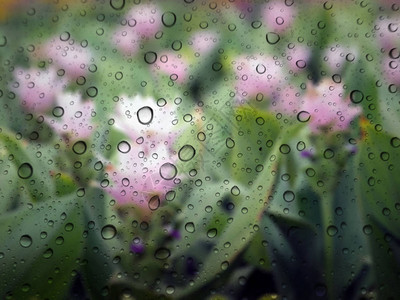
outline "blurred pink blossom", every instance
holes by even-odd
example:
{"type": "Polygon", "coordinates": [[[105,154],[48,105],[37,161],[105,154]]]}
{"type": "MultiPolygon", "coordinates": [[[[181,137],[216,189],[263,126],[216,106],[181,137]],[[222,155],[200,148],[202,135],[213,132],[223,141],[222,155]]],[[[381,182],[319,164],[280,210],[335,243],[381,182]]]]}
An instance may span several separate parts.
{"type": "Polygon", "coordinates": [[[173,180],[175,176],[166,177],[162,177],[163,172],[162,168],[166,166],[173,166],[174,160],[167,146],[161,144],[156,147],[146,154],[140,147],[132,147],[128,153],[124,153],[118,152],[117,160],[119,164],[108,166],[111,183],[105,190],[116,200],[119,205],[131,204],[135,204],[145,210],[155,210],[164,198],[164,195],[173,188],[175,184],[173,180]],[[151,199],[156,203],[148,203],[151,199]]]}
{"type": "Polygon", "coordinates": [[[113,36],[113,42],[120,51],[125,55],[135,55],[139,49],[140,45],[140,35],[129,28],[120,27],[117,31],[116,30],[113,36]]]}
{"type": "Polygon", "coordinates": [[[120,97],[120,101],[115,114],[115,125],[119,130],[127,135],[135,145],[139,147],[147,153],[152,148],[157,147],[160,145],[166,145],[171,148],[173,143],[179,132],[173,122],[176,118],[176,114],[171,105],[163,103],[162,107],[158,106],[156,101],[149,97],[145,97],[138,95],[131,98],[124,96],[120,97]]]}
{"type": "Polygon", "coordinates": [[[57,107],[54,108],[52,116],[46,116],[45,119],[48,124],[60,135],[65,137],[70,140],[85,139],[89,137],[93,131],[92,112],[94,112],[94,105],[93,101],[83,101],[81,96],[78,92],[74,94],[70,93],[64,93],[57,96],[57,107]]]}
{"type": "Polygon", "coordinates": [[[272,101],[271,103],[270,110],[276,113],[281,113],[285,115],[297,115],[301,111],[302,105],[299,91],[295,87],[291,86],[287,86],[280,90],[273,93],[272,101]]]}
{"type": "Polygon", "coordinates": [[[191,46],[194,51],[202,55],[206,55],[208,53],[217,45],[219,36],[215,32],[211,31],[196,31],[191,38],[191,46]]]}
{"type": "Polygon", "coordinates": [[[143,4],[139,5],[136,5],[126,14],[121,26],[117,28],[113,35],[112,41],[121,52],[126,55],[135,55],[139,49],[141,40],[148,38],[154,37],[156,33],[160,30],[162,24],[161,19],[161,11],[158,6],[151,4],[143,4]]]}
{"type": "Polygon", "coordinates": [[[171,80],[181,83],[185,82],[188,78],[188,63],[180,54],[176,54],[172,52],[161,52],[159,55],[159,60],[152,65],[152,69],[153,73],[157,75],[160,72],[164,73],[170,76],[171,80]]]}
{"type": "MultiPolygon", "coordinates": [[[[400,56],[396,58],[395,58],[389,56],[385,57],[382,64],[383,64],[383,74],[386,80],[391,84],[399,85],[400,87],[400,56]]],[[[398,51],[397,49],[397,55],[399,52],[398,51]]]]}
{"type": "Polygon", "coordinates": [[[235,65],[234,65],[237,78],[236,84],[236,88],[239,98],[244,98],[254,96],[261,93],[270,98],[276,90],[278,86],[282,85],[284,78],[283,68],[280,63],[269,56],[261,56],[257,57],[253,56],[240,56],[235,61],[235,65]]]}
{"type": "Polygon", "coordinates": [[[306,46],[299,44],[293,47],[289,48],[286,53],[289,66],[290,70],[297,71],[303,69],[306,67],[311,57],[311,50],[306,46]]]}
{"type": "Polygon", "coordinates": [[[375,27],[376,31],[376,35],[380,45],[384,50],[388,51],[395,47],[400,38],[400,17],[392,17],[383,19],[382,17],[377,20],[375,27]]]}
{"type": "Polygon", "coordinates": [[[49,110],[53,105],[56,95],[62,92],[62,91],[65,86],[65,80],[59,77],[55,69],[53,67],[46,70],[42,70],[33,68],[26,70],[17,67],[14,72],[14,77],[18,83],[12,86],[12,88],[18,96],[22,106],[27,112],[38,113],[43,113],[49,110]]]}
{"type": "Polygon", "coordinates": [[[263,21],[267,24],[268,28],[273,31],[278,33],[283,32],[289,28],[292,24],[297,14],[297,12],[293,5],[289,6],[285,5],[285,1],[280,1],[276,0],[268,3],[262,7],[262,17],[263,21]]]}
{"type": "Polygon", "coordinates": [[[73,40],[69,38],[68,40],[61,40],[61,36],[56,36],[47,41],[47,43],[42,47],[40,47],[40,55],[51,59],[53,64],[60,68],[64,69],[67,76],[74,79],[74,78],[85,75],[87,73],[90,60],[92,56],[88,48],[85,48],[78,44],[73,40]]]}
{"type": "Polygon", "coordinates": [[[342,70],[346,62],[346,57],[350,61],[351,61],[355,60],[358,54],[356,50],[356,49],[349,47],[337,45],[336,46],[332,45],[332,46],[328,48],[324,51],[323,58],[326,62],[329,70],[333,73],[340,73],[342,70]]]}
{"type": "Polygon", "coordinates": [[[342,86],[333,82],[333,81],[326,79],[321,82],[316,86],[310,86],[307,91],[303,99],[304,103],[301,109],[309,113],[311,118],[308,122],[312,132],[317,133],[326,128],[336,131],[345,131],[349,126],[351,121],[363,111],[359,106],[352,106],[349,98],[344,99],[344,91],[342,86]]]}

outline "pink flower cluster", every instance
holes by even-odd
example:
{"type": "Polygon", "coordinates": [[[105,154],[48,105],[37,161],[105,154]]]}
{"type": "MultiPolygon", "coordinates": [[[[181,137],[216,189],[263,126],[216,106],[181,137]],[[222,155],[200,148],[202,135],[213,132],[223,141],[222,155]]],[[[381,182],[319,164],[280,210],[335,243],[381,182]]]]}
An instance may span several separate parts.
{"type": "Polygon", "coordinates": [[[174,128],[176,118],[175,111],[166,103],[157,105],[153,98],[138,96],[131,98],[122,95],[115,114],[115,127],[126,135],[129,141],[121,141],[115,164],[109,163],[109,174],[112,183],[106,190],[120,205],[129,204],[134,204],[146,211],[156,209],[166,193],[174,187],[176,182],[177,168],[175,167],[176,157],[172,149],[172,145],[178,133],[174,128]]]}

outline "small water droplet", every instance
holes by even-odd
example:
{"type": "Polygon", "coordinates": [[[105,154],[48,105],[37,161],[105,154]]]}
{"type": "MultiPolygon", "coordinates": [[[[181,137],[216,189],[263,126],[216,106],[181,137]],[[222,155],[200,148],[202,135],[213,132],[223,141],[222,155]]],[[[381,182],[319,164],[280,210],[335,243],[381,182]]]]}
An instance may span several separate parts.
{"type": "Polygon", "coordinates": [[[195,231],[195,226],[193,222],[189,222],[185,224],[185,230],[190,233],[194,233],[195,231]]]}
{"type": "Polygon", "coordinates": [[[115,237],[117,233],[115,226],[111,225],[106,225],[102,228],[101,233],[102,239],[109,240],[115,237]]]}
{"type": "Polygon", "coordinates": [[[146,125],[151,123],[153,119],[153,110],[152,108],[148,106],[144,106],[138,110],[137,115],[138,120],[141,124],[146,125]]]}
{"type": "Polygon", "coordinates": [[[19,242],[22,247],[27,248],[31,246],[33,241],[32,242],[32,238],[28,235],[25,235],[21,236],[21,237],[19,242]]]}
{"type": "Polygon", "coordinates": [[[33,169],[31,165],[28,163],[22,163],[18,169],[18,176],[22,179],[27,179],[31,177],[33,173],[33,169]]]}
{"type": "Polygon", "coordinates": [[[189,161],[195,156],[196,152],[195,148],[193,146],[189,145],[184,145],[180,150],[179,149],[178,156],[181,161],[189,161]]]}

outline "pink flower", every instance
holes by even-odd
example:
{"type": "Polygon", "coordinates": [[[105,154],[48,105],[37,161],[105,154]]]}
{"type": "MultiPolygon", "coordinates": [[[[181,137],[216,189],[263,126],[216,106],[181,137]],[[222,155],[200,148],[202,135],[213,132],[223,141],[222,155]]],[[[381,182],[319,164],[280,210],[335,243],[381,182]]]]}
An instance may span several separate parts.
{"type": "Polygon", "coordinates": [[[53,64],[60,68],[64,69],[67,76],[71,78],[74,78],[85,75],[87,73],[88,65],[92,56],[89,49],[83,47],[77,43],[72,39],[70,39],[68,33],[65,37],[58,36],[51,39],[42,47],[40,51],[40,55],[51,59],[53,64]]]}
{"type": "Polygon", "coordinates": [[[388,18],[386,19],[380,18],[377,22],[375,26],[377,38],[381,47],[385,50],[388,51],[396,46],[396,41],[400,40],[400,17],[394,17],[392,18],[388,18]]]}
{"type": "Polygon", "coordinates": [[[265,5],[262,9],[262,17],[263,21],[267,24],[268,28],[273,31],[278,33],[283,32],[289,28],[292,24],[294,20],[297,13],[296,9],[292,6],[287,6],[284,1],[272,1],[265,5]]]}
{"type": "Polygon", "coordinates": [[[193,50],[198,53],[204,55],[205,55],[211,51],[217,44],[219,40],[218,41],[218,36],[215,32],[211,31],[198,31],[192,36],[190,44],[193,50]]]}
{"type": "Polygon", "coordinates": [[[277,87],[281,85],[284,80],[284,76],[281,64],[269,56],[264,57],[246,56],[248,57],[240,56],[235,63],[235,70],[237,78],[236,85],[236,90],[240,98],[244,98],[257,95],[259,93],[263,93],[266,97],[271,97],[273,93],[277,90],[277,87]]]}
{"type": "Polygon", "coordinates": [[[270,110],[276,113],[281,113],[285,115],[297,115],[301,111],[302,105],[299,91],[292,86],[287,86],[280,90],[273,93],[272,101],[271,103],[270,110]]]}
{"type": "Polygon", "coordinates": [[[113,38],[113,42],[120,51],[125,55],[135,55],[139,49],[140,43],[140,35],[129,28],[128,29],[121,27],[123,28],[120,28],[114,33],[113,38]]]}
{"type": "Polygon", "coordinates": [[[152,65],[153,73],[157,75],[157,73],[162,72],[170,76],[171,80],[181,83],[185,82],[188,78],[188,64],[184,58],[182,58],[180,54],[176,54],[172,52],[163,52],[159,54],[159,60],[152,65]]]}
{"type": "Polygon", "coordinates": [[[151,4],[142,4],[133,7],[127,14],[125,18],[127,21],[128,27],[132,28],[134,32],[135,32],[140,36],[145,38],[152,37],[160,30],[162,24],[161,19],[161,10],[158,6],[151,4]]]}
{"type": "Polygon", "coordinates": [[[73,94],[69,93],[58,95],[57,100],[57,107],[54,108],[52,116],[45,117],[46,122],[60,135],[67,137],[70,140],[85,139],[89,137],[93,131],[92,114],[94,111],[94,103],[91,101],[87,101],[83,102],[81,95],[77,93],[73,94]]]}
{"type": "Polygon", "coordinates": [[[400,87],[400,56],[398,57],[397,57],[399,49],[397,52],[396,56],[391,57],[389,56],[385,57],[383,61],[383,74],[386,80],[391,84],[399,85],[400,87]]]}
{"type": "Polygon", "coordinates": [[[174,180],[176,175],[177,169],[173,164],[175,160],[168,149],[165,145],[159,145],[146,154],[140,147],[132,147],[128,153],[124,153],[118,152],[117,160],[119,164],[108,167],[111,181],[110,186],[105,189],[120,205],[130,204],[134,204],[145,210],[156,210],[165,197],[163,196],[175,186],[174,180]]]}
{"type": "Polygon", "coordinates": [[[164,145],[171,147],[179,132],[174,124],[173,124],[176,119],[176,113],[169,104],[159,103],[162,107],[158,106],[155,100],[149,97],[143,97],[139,95],[132,98],[124,96],[120,97],[120,101],[115,114],[115,126],[121,131],[127,135],[135,145],[147,153],[152,148],[164,145]]]}
{"type": "Polygon", "coordinates": [[[307,46],[301,45],[296,45],[296,46],[292,44],[293,46],[288,49],[286,55],[287,53],[287,59],[291,70],[296,71],[306,68],[311,56],[311,52],[309,48],[307,46]]]}
{"type": "Polygon", "coordinates": [[[355,60],[357,55],[357,51],[354,49],[342,46],[336,45],[326,49],[324,53],[324,58],[323,58],[327,63],[328,69],[333,73],[339,73],[342,71],[343,67],[346,62],[346,57],[351,61],[355,60]]]}
{"type": "Polygon", "coordinates": [[[26,70],[19,68],[14,71],[14,76],[17,82],[12,87],[12,88],[18,96],[22,106],[26,111],[36,113],[43,113],[49,110],[53,105],[56,95],[62,92],[62,91],[65,86],[65,80],[59,77],[55,69],[51,68],[47,70],[41,70],[33,68],[26,70]]]}
{"type": "Polygon", "coordinates": [[[148,38],[154,37],[156,33],[160,30],[162,24],[161,19],[161,10],[156,5],[148,4],[141,4],[133,7],[125,16],[124,20],[114,33],[112,41],[123,54],[128,55],[135,55],[139,49],[141,40],[148,38]]]}
{"type": "Polygon", "coordinates": [[[312,132],[317,133],[324,129],[329,129],[335,131],[345,131],[349,126],[351,121],[363,111],[359,106],[353,106],[348,98],[343,100],[343,93],[344,91],[342,86],[333,82],[330,80],[324,80],[316,86],[311,86],[303,99],[304,103],[301,109],[309,113],[311,118],[308,122],[312,132]]]}

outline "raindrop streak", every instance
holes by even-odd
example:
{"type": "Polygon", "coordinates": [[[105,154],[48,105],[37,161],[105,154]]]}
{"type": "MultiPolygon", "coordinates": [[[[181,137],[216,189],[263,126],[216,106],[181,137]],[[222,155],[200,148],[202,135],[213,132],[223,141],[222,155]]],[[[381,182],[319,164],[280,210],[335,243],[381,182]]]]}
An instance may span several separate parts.
{"type": "Polygon", "coordinates": [[[111,225],[107,225],[102,228],[101,233],[102,238],[106,240],[109,240],[115,237],[117,232],[115,226],[111,225]]]}
{"type": "Polygon", "coordinates": [[[164,163],[160,168],[160,175],[163,179],[167,180],[171,180],[174,179],[177,174],[177,170],[176,166],[170,163],[164,163]]]}
{"type": "Polygon", "coordinates": [[[140,108],[137,113],[137,117],[139,122],[144,125],[147,125],[151,123],[153,119],[153,110],[152,108],[148,106],[143,106],[145,107],[140,108]]]}
{"type": "Polygon", "coordinates": [[[270,32],[266,34],[266,39],[269,44],[274,45],[278,43],[280,39],[280,37],[277,33],[271,32],[270,32]]]}
{"type": "Polygon", "coordinates": [[[157,210],[160,206],[161,201],[158,195],[153,196],[149,201],[148,204],[149,209],[153,211],[157,210]]]}
{"type": "Polygon", "coordinates": [[[33,169],[31,165],[28,163],[23,163],[18,169],[18,176],[22,179],[27,179],[31,177],[33,173],[33,169]]]}
{"type": "Polygon", "coordinates": [[[28,235],[25,235],[21,236],[21,237],[19,242],[22,247],[27,248],[31,246],[32,244],[32,238],[28,235]]]}
{"type": "Polygon", "coordinates": [[[154,255],[156,259],[163,260],[168,258],[171,254],[169,249],[165,248],[160,248],[158,249],[157,249],[154,255]]]}
{"type": "Polygon", "coordinates": [[[178,155],[179,159],[184,162],[189,161],[195,156],[196,152],[195,148],[193,146],[189,145],[185,145],[179,150],[178,155]]]}

